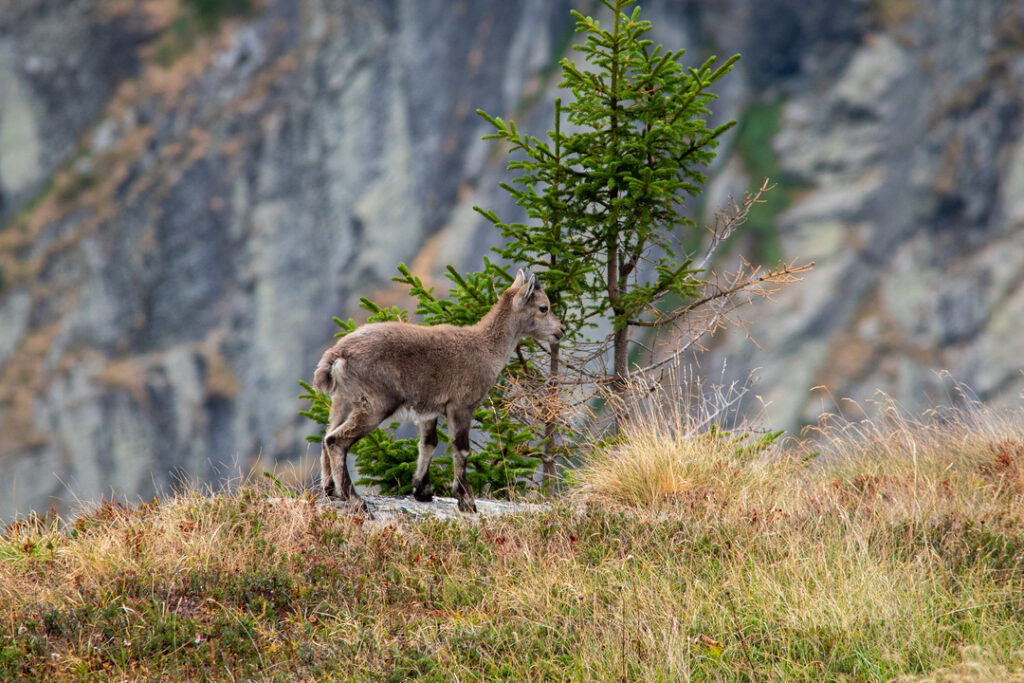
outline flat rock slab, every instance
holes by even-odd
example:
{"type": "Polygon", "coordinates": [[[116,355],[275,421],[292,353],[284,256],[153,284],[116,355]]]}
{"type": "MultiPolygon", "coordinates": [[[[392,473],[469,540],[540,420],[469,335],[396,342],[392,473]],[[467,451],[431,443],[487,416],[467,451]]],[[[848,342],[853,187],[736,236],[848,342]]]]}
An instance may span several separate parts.
{"type": "MultiPolygon", "coordinates": [[[[354,510],[344,502],[322,498],[318,499],[317,504],[332,506],[355,517],[360,517],[375,525],[380,525],[424,519],[459,520],[470,522],[477,522],[481,519],[525,512],[538,512],[548,509],[548,505],[500,500],[476,499],[477,513],[465,513],[458,510],[455,498],[434,496],[432,502],[421,502],[410,496],[384,496],[368,494],[361,494],[369,506],[372,517],[361,511],[354,510]]],[[[278,498],[271,498],[267,501],[274,504],[286,503],[290,499],[278,498]]]]}

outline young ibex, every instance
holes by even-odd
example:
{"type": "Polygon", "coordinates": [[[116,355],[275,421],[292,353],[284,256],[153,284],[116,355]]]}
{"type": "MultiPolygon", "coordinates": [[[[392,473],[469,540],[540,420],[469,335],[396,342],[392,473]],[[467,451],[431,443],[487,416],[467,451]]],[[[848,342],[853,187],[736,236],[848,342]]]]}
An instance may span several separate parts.
{"type": "Polygon", "coordinates": [[[414,497],[421,501],[433,500],[428,468],[438,441],[436,431],[438,417],[446,417],[453,448],[454,481],[452,489],[461,511],[476,512],[475,500],[465,478],[471,420],[476,407],[483,401],[522,336],[555,342],[563,336],[563,326],[550,310],[549,300],[532,272],[520,270],[515,280],[488,313],[475,325],[464,327],[448,325],[424,326],[398,322],[370,323],[346,335],[324,353],[315,371],[313,387],[330,394],[332,405],[322,452],[322,483],[326,496],[338,497],[360,507],[366,507],[354,488],[347,469],[346,455],[353,444],[387,419],[410,420],[418,425],[419,451],[413,482],[414,497]]]}

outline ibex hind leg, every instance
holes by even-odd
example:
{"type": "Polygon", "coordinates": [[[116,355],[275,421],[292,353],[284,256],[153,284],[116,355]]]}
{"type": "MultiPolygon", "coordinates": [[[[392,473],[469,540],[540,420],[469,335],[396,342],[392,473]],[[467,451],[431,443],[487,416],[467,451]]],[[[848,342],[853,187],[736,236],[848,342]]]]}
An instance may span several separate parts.
{"type": "Polygon", "coordinates": [[[324,445],[328,450],[333,483],[339,498],[348,501],[352,507],[368,512],[369,508],[355,490],[347,469],[347,454],[352,444],[371,433],[387,415],[387,413],[368,412],[365,405],[355,405],[343,423],[325,436],[324,445]]]}
{"type": "MultiPolygon", "coordinates": [[[[322,441],[321,464],[321,484],[325,497],[338,497],[340,492],[336,489],[332,469],[330,452],[326,438],[322,441]]],[[[351,411],[351,406],[339,396],[333,396],[326,433],[328,434],[338,429],[351,411]]]]}
{"type": "Polygon", "coordinates": [[[336,497],[336,492],[331,469],[331,460],[328,448],[326,442],[322,442],[321,459],[321,485],[324,496],[328,498],[336,497]]]}

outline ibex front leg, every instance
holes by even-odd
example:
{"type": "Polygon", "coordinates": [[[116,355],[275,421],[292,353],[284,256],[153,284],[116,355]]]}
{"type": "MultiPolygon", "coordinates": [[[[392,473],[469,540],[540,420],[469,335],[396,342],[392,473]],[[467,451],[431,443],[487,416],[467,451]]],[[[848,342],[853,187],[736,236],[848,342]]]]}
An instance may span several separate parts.
{"type": "Polygon", "coordinates": [[[438,442],[436,427],[437,418],[417,423],[419,438],[417,464],[413,479],[413,494],[416,500],[423,502],[431,502],[433,493],[429,470],[430,464],[438,442]]]}
{"type": "Polygon", "coordinates": [[[466,462],[469,452],[469,436],[472,411],[455,409],[448,412],[448,426],[452,435],[454,479],[452,487],[453,494],[457,500],[458,508],[464,512],[477,512],[475,501],[465,476],[466,462]]]}

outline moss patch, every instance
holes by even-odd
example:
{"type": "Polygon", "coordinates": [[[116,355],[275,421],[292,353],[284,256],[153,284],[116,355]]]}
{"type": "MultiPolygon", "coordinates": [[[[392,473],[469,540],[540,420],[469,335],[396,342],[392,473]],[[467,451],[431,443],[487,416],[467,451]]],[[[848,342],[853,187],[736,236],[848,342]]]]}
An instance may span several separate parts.
{"type": "Polygon", "coordinates": [[[755,103],[744,114],[737,127],[734,149],[741,160],[753,184],[759,186],[767,177],[774,186],[771,191],[764,194],[761,201],[751,208],[742,233],[754,239],[754,251],[748,256],[756,262],[766,264],[775,264],[784,256],[774,220],[791,202],[793,187],[786,183],[779,159],[772,146],[772,141],[778,131],[782,101],[769,103],[755,103]]]}
{"type": "Polygon", "coordinates": [[[216,28],[221,20],[227,17],[248,14],[253,10],[253,0],[185,0],[185,4],[193,14],[199,25],[204,30],[212,30],[216,28]]]}
{"type": "Polygon", "coordinates": [[[158,64],[164,68],[170,68],[179,58],[188,53],[195,47],[196,39],[198,35],[215,31],[223,20],[230,17],[249,15],[254,9],[254,0],[184,0],[182,10],[158,40],[155,50],[155,58],[158,64]]]}

